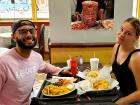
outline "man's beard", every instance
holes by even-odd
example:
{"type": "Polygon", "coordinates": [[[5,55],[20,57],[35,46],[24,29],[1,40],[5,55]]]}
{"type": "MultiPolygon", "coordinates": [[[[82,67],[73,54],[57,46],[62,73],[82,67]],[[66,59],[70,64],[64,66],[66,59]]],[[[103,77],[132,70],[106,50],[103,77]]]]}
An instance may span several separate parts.
{"type": "Polygon", "coordinates": [[[34,43],[32,45],[28,45],[24,44],[22,40],[18,39],[16,39],[16,41],[19,47],[25,49],[33,49],[35,46],[37,42],[37,39],[35,38],[33,38],[34,43]]]}

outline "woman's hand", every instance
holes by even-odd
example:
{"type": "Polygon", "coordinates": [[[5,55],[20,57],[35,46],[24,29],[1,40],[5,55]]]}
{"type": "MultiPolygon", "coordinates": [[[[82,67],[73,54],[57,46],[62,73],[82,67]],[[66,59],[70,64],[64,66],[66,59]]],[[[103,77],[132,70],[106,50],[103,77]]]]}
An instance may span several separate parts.
{"type": "Polygon", "coordinates": [[[125,102],[124,98],[121,98],[114,103],[117,105],[127,105],[129,104],[125,102]]]}

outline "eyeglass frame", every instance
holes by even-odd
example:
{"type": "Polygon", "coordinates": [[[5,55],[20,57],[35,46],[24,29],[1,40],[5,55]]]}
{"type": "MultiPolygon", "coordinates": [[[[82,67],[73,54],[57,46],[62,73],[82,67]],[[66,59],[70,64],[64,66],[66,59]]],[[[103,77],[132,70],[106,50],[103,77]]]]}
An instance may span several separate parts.
{"type": "Polygon", "coordinates": [[[23,35],[28,34],[29,31],[31,35],[32,34],[35,34],[36,30],[35,28],[32,28],[28,29],[22,29],[16,30],[19,34],[23,35]]]}

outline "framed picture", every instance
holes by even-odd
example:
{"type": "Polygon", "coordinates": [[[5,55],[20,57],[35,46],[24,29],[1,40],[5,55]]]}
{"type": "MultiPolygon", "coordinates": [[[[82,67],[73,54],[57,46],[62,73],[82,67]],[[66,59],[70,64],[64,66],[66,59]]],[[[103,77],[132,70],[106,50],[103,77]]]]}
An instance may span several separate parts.
{"type": "MultiPolygon", "coordinates": [[[[122,22],[127,18],[132,16],[133,2],[133,0],[115,0],[114,3],[114,17],[112,18],[113,20],[113,27],[110,29],[99,28],[97,29],[91,29],[77,30],[73,30],[71,26],[72,21],[71,17],[72,13],[72,8],[71,4],[72,0],[49,0],[49,7],[50,19],[50,37],[51,43],[100,43],[98,44],[102,43],[115,42],[116,33],[119,28],[120,27],[122,22]]],[[[75,1],[77,0],[73,0],[75,1]]]]}

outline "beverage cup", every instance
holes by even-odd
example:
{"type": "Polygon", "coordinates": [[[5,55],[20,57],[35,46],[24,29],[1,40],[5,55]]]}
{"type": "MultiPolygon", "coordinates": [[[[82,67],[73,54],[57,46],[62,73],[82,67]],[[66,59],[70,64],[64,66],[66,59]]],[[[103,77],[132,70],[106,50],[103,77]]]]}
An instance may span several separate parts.
{"type": "Polygon", "coordinates": [[[90,58],[90,64],[91,70],[98,70],[99,60],[98,58],[90,58]]]}
{"type": "Polygon", "coordinates": [[[71,63],[69,58],[67,61],[67,66],[70,70],[71,66],[71,63]]]}

